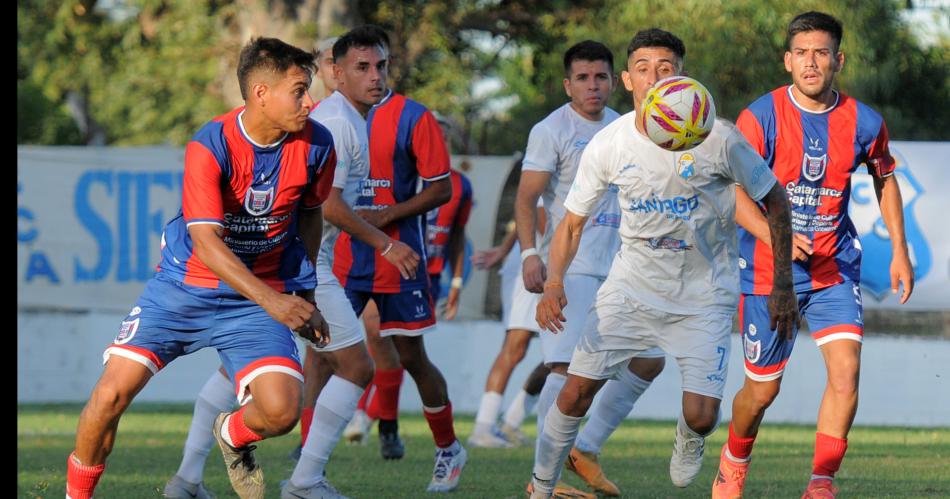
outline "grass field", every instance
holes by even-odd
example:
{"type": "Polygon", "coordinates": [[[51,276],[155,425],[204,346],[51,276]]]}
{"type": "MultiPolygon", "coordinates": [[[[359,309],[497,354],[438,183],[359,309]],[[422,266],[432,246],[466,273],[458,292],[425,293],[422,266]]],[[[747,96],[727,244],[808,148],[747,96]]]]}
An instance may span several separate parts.
{"type": "MultiPolygon", "coordinates": [[[[950,497],[950,429],[922,429],[859,427],[852,431],[847,459],[837,477],[841,498],[916,497],[950,497]]],[[[122,420],[115,448],[96,493],[97,499],[160,497],[165,481],[176,472],[191,416],[191,406],[136,404],[122,420]]],[[[708,440],[704,468],[695,483],[683,490],[671,486],[668,473],[674,422],[627,421],[605,446],[601,459],[607,473],[629,497],[707,497],[726,432],[724,425],[708,440]]],[[[374,434],[369,446],[339,446],[329,466],[328,477],[342,493],[355,498],[421,498],[431,474],[434,447],[426,423],[419,414],[401,419],[401,432],[406,442],[407,454],[402,461],[384,462],[379,456],[374,434]]],[[[64,497],[66,459],[73,446],[79,405],[20,405],[17,412],[17,497],[64,497]]],[[[751,498],[799,498],[810,470],[814,433],[812,426],[768,425],[759,438],[745,496],[751,498]]],[[[533,458],[532,447],[509,450],[469,449],[469,460],[454,498],[492,498],[523,497],[533,458]]],[[[278,482],[290,475],[294,463],[285,456],[300,440],[298,431],[289,435],[263,442],[256,451],[268,483],[268,497],[279,498],[278,482]]],[[[206,466],[205,483],[220,498],[233,497],[218,450],[214,448],[206,466]]],[[[459,435],[466,438],[472,428],[472,417],[460,417],[456,426],[459,435]]],[[[567,471],[563,476],[576,486],[581,483],[567,471]]],[[[525,429],[534,435],[533,423],[525,429]]]]}

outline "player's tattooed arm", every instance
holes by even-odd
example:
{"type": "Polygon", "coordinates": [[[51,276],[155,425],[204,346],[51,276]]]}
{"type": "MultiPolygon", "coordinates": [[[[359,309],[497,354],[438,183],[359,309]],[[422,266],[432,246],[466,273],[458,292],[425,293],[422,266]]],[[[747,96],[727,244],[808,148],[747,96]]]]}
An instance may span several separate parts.
{"type": "Polygon", "coordinates": [[[800,324],[797,299],[794,291],[791,265],[792,237],[790,209],[785,192],[779,184],[775,183],[772,188],[762,200],[766,207],[769,231],[772,244],[773,262],[773,287],[768,301],[768,305],[771,321],[771,328],[789,339],[793,339],[796,331],[800,324]]]}
{"type": "MultiPolygon", "coordinates": [[[[736,222],[759,240],[771,247],[771,237],[767,220],[756,202],[752,200],[741,186],[736,185],[736,222]]],[[[813,252],[811,239],[806,235],[798,233],[793,233],[792,246],[792,259],[798,261],[805,261],[813,252]]]]}

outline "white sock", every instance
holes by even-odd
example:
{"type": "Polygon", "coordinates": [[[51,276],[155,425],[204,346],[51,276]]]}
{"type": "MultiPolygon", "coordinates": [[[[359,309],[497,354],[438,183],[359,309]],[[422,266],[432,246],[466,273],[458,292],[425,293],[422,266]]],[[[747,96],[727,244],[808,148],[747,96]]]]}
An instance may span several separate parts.
{"type": "Polygon", "coordinates": [[[590,412],[590,417],[579,434],[575,445],[579,450],[590,453],[599,454],[603,445],[609,437],[619,426],[632,409],[638,399],[650,385],[650,381],[643,380],[627,369],[622,369],[619,378],[610,380],[605,384],[601,396],[590,412]]]}
{"type": "Polygon", "coordinates": [[[207,381],[199,393],[195,405],[193,417],[184,448],[182,461],[178,470],[177,475],[186,481],[192,483],[200,483],[203,479],[203,473],[206,459],[214,442],[212,427],[215,419],[220,413],[230,411],[236,402],[236,397],[234,387],[228,378],[216,370],[207,381]]]}
{"type": "Polygon", "coordinates": [[[476,416],[474,433],[486,433],[490,432],[497,419],[500,409],[502,401],[502,394],[495,392],[484,392],[481,398],[480,405],[476,416]]]}
{"type": "Polygon", "coordinates": [[[518,429],[538,401],[540,395],[531,395],[521,388],[509,406],[504,415],[504,423],[508,426],[512,428],[518,429]]]}
{"type": "Polygon", "coordinates": [[[554,406],[560,392],[566,381],[566,376],[551,371],[546,378],[544,386],[540,392],[537,410],[537,434],[541,435],[545,423],[545,419],[550,408],[554,406]]]}
{"type": "MultiPolygon", "coordinates": [[[[544,489],[552,488],[559,476],[560,471],[578,432],[582,417],[572,417],[563,414],[555,404],[547,412],[543,432],[539,433],[533,472],[536,490],[540,486],[544,489]]],[[[544,490],[541,492],[550,492],[550,490],[544,490]]]]}
{"type": "Polygon", "coordinates": [[[307,440],[302,449],[300,458],[294,470],[290,480],[295,487],[305,488],[315,485],[324,479],[324,469],[344,429],[355,413],[358,402],[364,390],[363,388],[334,374],[329,380],[320,393],[315,405],[313,420],[307,440]]]}

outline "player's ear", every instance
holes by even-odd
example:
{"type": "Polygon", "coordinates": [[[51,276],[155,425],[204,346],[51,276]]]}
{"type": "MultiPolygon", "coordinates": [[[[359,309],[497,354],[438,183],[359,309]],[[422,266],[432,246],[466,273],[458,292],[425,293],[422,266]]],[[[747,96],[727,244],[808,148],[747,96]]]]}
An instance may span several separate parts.
{"type": "Polygon", "coordinates": [[[626,90],[632,92],[633,92],[634,88],[631,74],[626,70],[621,72],[621,79],[623,83],[626,90]]]}
{"type": "Polygon", "coordinates": [[[563,85],[565,92],[568,97],[572,97],[570,87],[570,79],[566,76],[563,80],[563,85]]]}
{"type": "Polygon", "coordinates": [[[259,81],[253,84],[251,94],[252,98],[256,100],[257,104],[261,107],[265,106],[266,96],[269,89],[267,84],[261,81],[259,81]]]}
{"type": "Polygon", "coordinates": [[[840,51],[838,51],[835,57],[837,62],[837,66],[836,71],[839,72],[843,69],[845,61],[845,56],[844,52],[840,51]]]}

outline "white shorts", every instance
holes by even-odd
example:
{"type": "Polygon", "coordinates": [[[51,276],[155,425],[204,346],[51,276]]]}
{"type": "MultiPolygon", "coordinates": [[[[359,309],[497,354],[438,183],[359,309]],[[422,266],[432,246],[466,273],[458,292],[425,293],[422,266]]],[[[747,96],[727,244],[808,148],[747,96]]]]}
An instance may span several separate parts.
{"type": "Polygon", "coordinates": [[[547,330],[539,332],[543,354],[543,360],[545,364],[561,363],[569,363],[582,331],[588,313],[595,302],[598,289],[605,280],[594,276],[578,274],[568,274],[564,280],[564,289],[568,303],[562,312],[566,320],[563,324],[564,330],[555,334],[547,330]]]}
{"type": "Polygon", "coordinates": [[[659,348],[675,358],[681,371],[682,390],[721,399],[727,375],[733,314],[717,311],[697,311],[696,315],[676,315],[654,309],[636,301],[608,279],[600,288],[595,306],[591,310],[570,363],[569,373],[591,379],[607,379],[615,377],[618,372],[631,358],[651,356],[659,348]]]}
{"type": "Polygon", "coordinates": [[[537,333],[540,332],[536,319],[536,308],[540,300],[541,295],[530,292],[524,288],[522,272],[517,272],[512,286],[510,312],[508,316],[507,326],[506,330],[525,330],[537,333]]]}
{"type": "Polygon", "coordinates": [[[333,352],[354,345],[364,340],[365,336],[363,325],[353,310],[352,305],[347,297],[343,288],[333,274],[325,269],[318,269],[318,285],[315,290],[315,300],[330,329],[330,342],[325,348],[314,348],[309,343],[304,342],[314,350],[320,352],[333,352]]]}
{"type": "MultiPolygon", "coordinates": [[[[508,325],[511,314],[513,294],[513,288],[517,275],[521,275],[521,267],[518,259],[521,256],[513,250],[504,261],[504,263],[498,273],[501,278],[500,288],[502,312],[502,323],[508,325]]],[[[518,248],[516,243],[515,248],[518,248]]]]}

